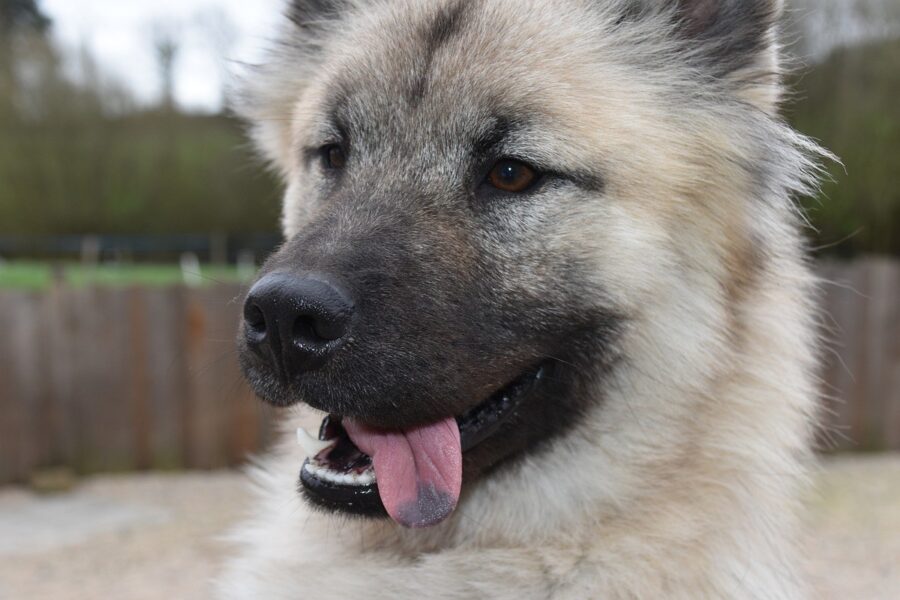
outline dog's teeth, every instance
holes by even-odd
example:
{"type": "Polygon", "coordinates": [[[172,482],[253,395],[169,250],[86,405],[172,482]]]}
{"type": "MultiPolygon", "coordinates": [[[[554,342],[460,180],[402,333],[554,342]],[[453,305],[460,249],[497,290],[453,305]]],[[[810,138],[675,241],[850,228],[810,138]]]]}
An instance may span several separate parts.
{"type": "Polygon", "coordinates": [[[343,473],[336,471],[325,465],[321,465],[313,461],[310,461],[305,464],[305,470],[316,478],[326,482],[339,485],[361,487],[368,486],[374,484],[376,480],[374,472],[371,468],[361,473],[343,473]]]}
{"type": "Polygon", "coordinates": [[[303,428],[297,428],[297,438],[298,444],[302,447],[309,457],[314,457],[326,449],[334,445],[335,441],[334,440],[326,441],[322,441],[313,436],[303,428]]]}

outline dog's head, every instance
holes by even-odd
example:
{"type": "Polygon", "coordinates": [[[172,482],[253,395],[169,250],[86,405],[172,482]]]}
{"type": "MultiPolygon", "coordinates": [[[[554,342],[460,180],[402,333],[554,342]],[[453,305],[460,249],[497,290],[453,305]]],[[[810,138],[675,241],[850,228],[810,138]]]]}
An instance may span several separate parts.
{"type": "Polygon", "coordinates": [[[527,455],[568,437],[588,417],[611,437],[634,434],[643,419],[664,421],[674,411],[663,392],[708,378],[735,322],[730,313],[774,243],[756,219],[789,210],[782,199],[798,179],[784,175],[809,167],[791,135],[773,116],[779,91],[773,33],[779,3],[774,0],[294,0],[282,42],[245,88],[238,107],[253,123],[257,142],[287,180],[283,221],[287,242],[265,265],[247,300],[240,342],[241,365],[258,394],[276,406],[304,402],[329,415],[320,434],[329,447],[316,448],[300,474],[307,496],[318,504],[358,514],[386,511],[404,525],[431,525],[448,516],[459,498],[461,481],[473,486],[527,455]],[[643,372],[651,391],[616,372],[643,372]]]}

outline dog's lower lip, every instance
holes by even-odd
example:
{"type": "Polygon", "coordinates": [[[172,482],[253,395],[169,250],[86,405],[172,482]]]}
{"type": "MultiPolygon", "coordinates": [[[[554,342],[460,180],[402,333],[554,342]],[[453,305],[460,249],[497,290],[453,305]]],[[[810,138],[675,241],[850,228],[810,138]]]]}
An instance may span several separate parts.
{"type": "Polygon", "coordinates": [[[530,395],[544,377],[545,366],[543,363],[530,369],[481,404],[456,419],[460,429],[463,453],[470,450],[496,433],[502,424],[515,412],[522,400],[530,395]]]}
{"type": "MultiPolygon", "coordinates": [[[[326,508],[334,509],[338,508],[350,513],[365,515],[381,515],[386,514],[380,500],[370,458],[356,449],[349,440],[340,423],[341,417],[329,415],[323,420],[319,433],[319,439],[323,441],[335,440],[335,445],[305,460],[300,475],[301,488],[312,502],[326,508]],[[340,452],[342,460],[349,461],[336,465],[330,461],[333,452],[340,452]],[[355,449],[359,456],[347,454],[355,449]]],[[[543,363],[526,372],[482,403],[456,419],[459,426],[463,452],[467,452],[495,434],[522,402],[538,385],[544,377],[546,367],[543,363]]]]}

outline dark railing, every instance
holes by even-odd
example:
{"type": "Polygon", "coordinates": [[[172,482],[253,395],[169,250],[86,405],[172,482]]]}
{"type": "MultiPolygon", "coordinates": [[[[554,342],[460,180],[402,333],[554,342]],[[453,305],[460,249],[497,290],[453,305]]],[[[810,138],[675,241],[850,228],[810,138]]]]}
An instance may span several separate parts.
{"type": "Polygon", "coordinates": [[[54,258],[81,259],[89,262],[103,259],[124,257],[133,260],[141,261],[174,259],[185,253],[196,254],[202,261],[219,262],[236,262],[242,253],[249,253],[258,259],[267,256],[281,242],[281,237],[275,233],[245,234],[209,234],[164,235],[100,235],[26,236],[0,235],[0,258],[54,258]]]}

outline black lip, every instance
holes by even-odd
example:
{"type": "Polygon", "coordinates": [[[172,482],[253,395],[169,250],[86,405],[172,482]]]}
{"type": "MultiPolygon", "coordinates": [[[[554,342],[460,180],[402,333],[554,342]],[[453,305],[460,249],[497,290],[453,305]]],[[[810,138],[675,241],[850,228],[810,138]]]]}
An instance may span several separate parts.
{"type": "MultiPolygon", "coordinates": [[[[526,372],[482,403],[456,419],[460,429],[462,452],[467,452],[493,436],[540,384],[545,378],[546,365],[542,363],[526,372]]],[[[300,469],[299,486],[301,492],[311,503],[329,510],[339,510],[345,513],[363,516],[387,516],[379,495],[377,482],[367,486],[342,485],[324,481],[307,471],[308,457],[300,469]]],[[[336,417],[327,416],[320,427],[319,438],[324,441],[341,434],[342,429],[336,417]]]]}
{"type": "Polygon", "coordinates": [[[308,458],[301,469],[300,476],[300,491],[312,503],[328,510],[339,510],[348,514],[364,516],[387,516],[387,513],[381,501],[377,483],[367,486],[347,486],[329,483],[317,478],[305,469],[308,458]]]}
{"type": "Polygon", "coordinates": [[[525,373],[493,395],[486,401],[461,416],[456,418],[460,431],[463,452],[467,452],[495,434],[506,421],[514,414],[521,404],[542,381],[546,370],[543,363],[525,373]]]}

